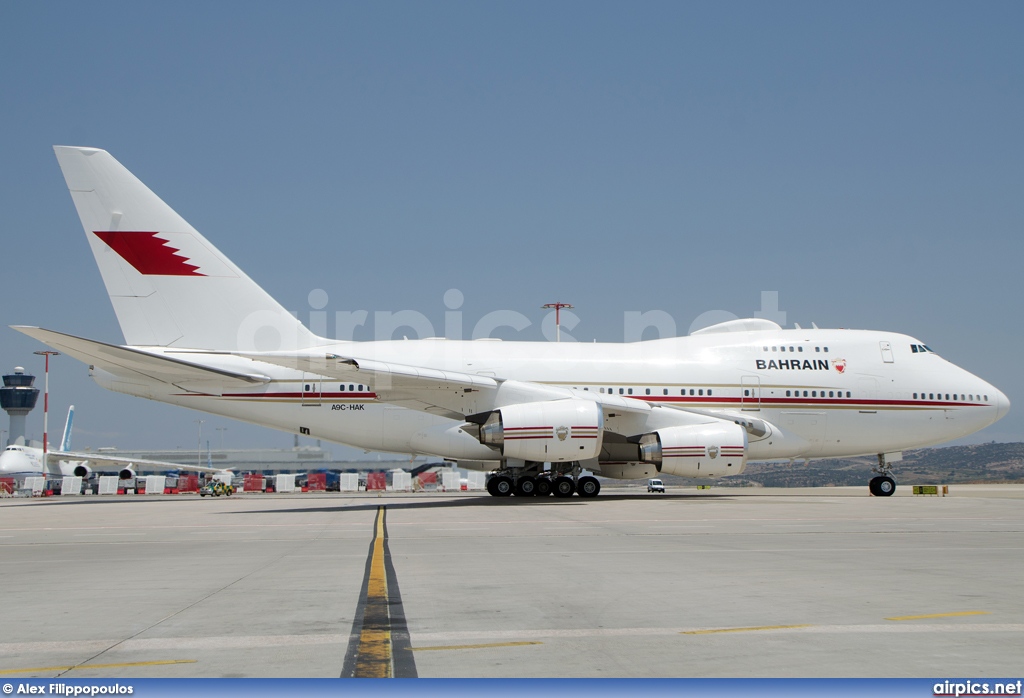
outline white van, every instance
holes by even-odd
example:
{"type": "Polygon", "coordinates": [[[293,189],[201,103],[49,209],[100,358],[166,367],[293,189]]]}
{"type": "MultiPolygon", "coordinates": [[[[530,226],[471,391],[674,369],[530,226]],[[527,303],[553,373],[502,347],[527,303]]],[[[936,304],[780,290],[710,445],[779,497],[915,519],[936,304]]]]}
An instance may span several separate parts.
{"type": "Polygon", "coordinates": [[[665,493],[665,487],[663,483],[660,479],[648,479],[648,492],[658,492],[665,493]]]}

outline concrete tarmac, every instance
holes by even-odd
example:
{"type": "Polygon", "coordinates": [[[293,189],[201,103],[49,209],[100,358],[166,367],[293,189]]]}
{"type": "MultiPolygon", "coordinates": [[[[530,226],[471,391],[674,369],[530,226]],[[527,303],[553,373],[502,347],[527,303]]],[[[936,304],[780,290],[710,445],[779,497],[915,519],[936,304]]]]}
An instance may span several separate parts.
{"type": "Polygon", "coordinates": [[[0,677],[338,677],[371,635],[363,612],[373,604],[373,555],[387,554],[387,599],[394,624],[376,637],[391,636],[395,675],[425,677],[996,677],[1017,677],[1024,669],[1024,486],[952,486],[948,497],[912,497],[905,486],[893,498],[869,498],[865,488],[672,490],[661,496],[630,488],[606,487],[597,499],[496,499],[480,493],[371,495],[363,494],[240,495],[218,499],[179,495],[0,500],[0,677]],[[385,545],[375,545],[375,536],[386,529],[385,545]]]}

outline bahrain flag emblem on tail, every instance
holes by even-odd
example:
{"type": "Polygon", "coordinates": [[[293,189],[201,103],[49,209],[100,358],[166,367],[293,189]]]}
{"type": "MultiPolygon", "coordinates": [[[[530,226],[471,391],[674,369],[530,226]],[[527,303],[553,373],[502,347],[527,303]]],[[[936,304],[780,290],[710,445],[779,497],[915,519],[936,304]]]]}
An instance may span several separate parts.
{"type": "Polygon", "coordinates": [[[198,272],[199,266],[188,262],[192,261],[179,253],[179,249],[171,246],[168,240],[157,237],[157,232],[93,231],[99,238],[143,275],[182,276],[206,276],[198,272]]]}

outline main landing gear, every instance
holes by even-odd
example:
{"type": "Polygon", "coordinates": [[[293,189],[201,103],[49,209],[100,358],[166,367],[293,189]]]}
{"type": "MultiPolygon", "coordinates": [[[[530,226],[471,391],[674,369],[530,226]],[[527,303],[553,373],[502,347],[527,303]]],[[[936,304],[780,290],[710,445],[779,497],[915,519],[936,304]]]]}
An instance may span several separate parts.
{"type": "Polygon", "coordinates": [[[887,497],[893,495],[896,490],[896,484],[895,480],[892,476],[892,468],[891,464],[886,462],[883,454],[878,455],[879,462],[878,466],[873,471],[879,474],[869,481],[869,491],[872,496],[883,496],[887,497]]]}
{"type": "Polygon", "coordinates": [[[593,476],[580,474],[582,470],[578,463],[573,463],[569,468],[556,471],[542,472],[539,467],[544,464],[532,464],[533,468],[507,468],[500,470],[488,479],[486,487],[489,494],[496,497],[506,497],[514,494],[518,497],[542,497],[553,495],[557,498],[570,498],[574,493],[583,498],[595,498],[600,492],[600,482],[593,476]]]}

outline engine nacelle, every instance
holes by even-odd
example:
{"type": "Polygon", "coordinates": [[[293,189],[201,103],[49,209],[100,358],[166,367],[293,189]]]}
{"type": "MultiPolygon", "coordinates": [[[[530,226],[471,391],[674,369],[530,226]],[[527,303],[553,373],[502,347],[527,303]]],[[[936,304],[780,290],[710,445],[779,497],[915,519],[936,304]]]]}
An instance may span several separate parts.
{"type": "Polygon", "coordinates": [[[92,470],[89,466],[84,463],[78,463],[73,469],[73,475],[77,477],[85,478],[89,478],[92,474],[92,470]]]}
{"type": "Polygon", "coordinates": [[[136,473],[131,467],[127,467],[120,470],[118,475],[119,479],[124,480],[132,480],[136,478],[136,473]]]}
{"type": "Polygon", "coordinates": [[[600,453],[603,436],[603,411],[596,402],[578,399],[559,400],[518,404],[500,408],[490,413],[480,430],[480,443],[498,447],[504,457],[540,462],[562,462],[583,460],[596,457],[600,453]]]}
{"type": "Polygon", "coordinates": [[[746,463],[747,433],[741,426],[723,421],[708,424],[668,427],[642,436],[640,440],[640,457],[642,462],[654,464],[658,472],[685,477],[719,477],[738,474],[744,470],[746,463]]]}

